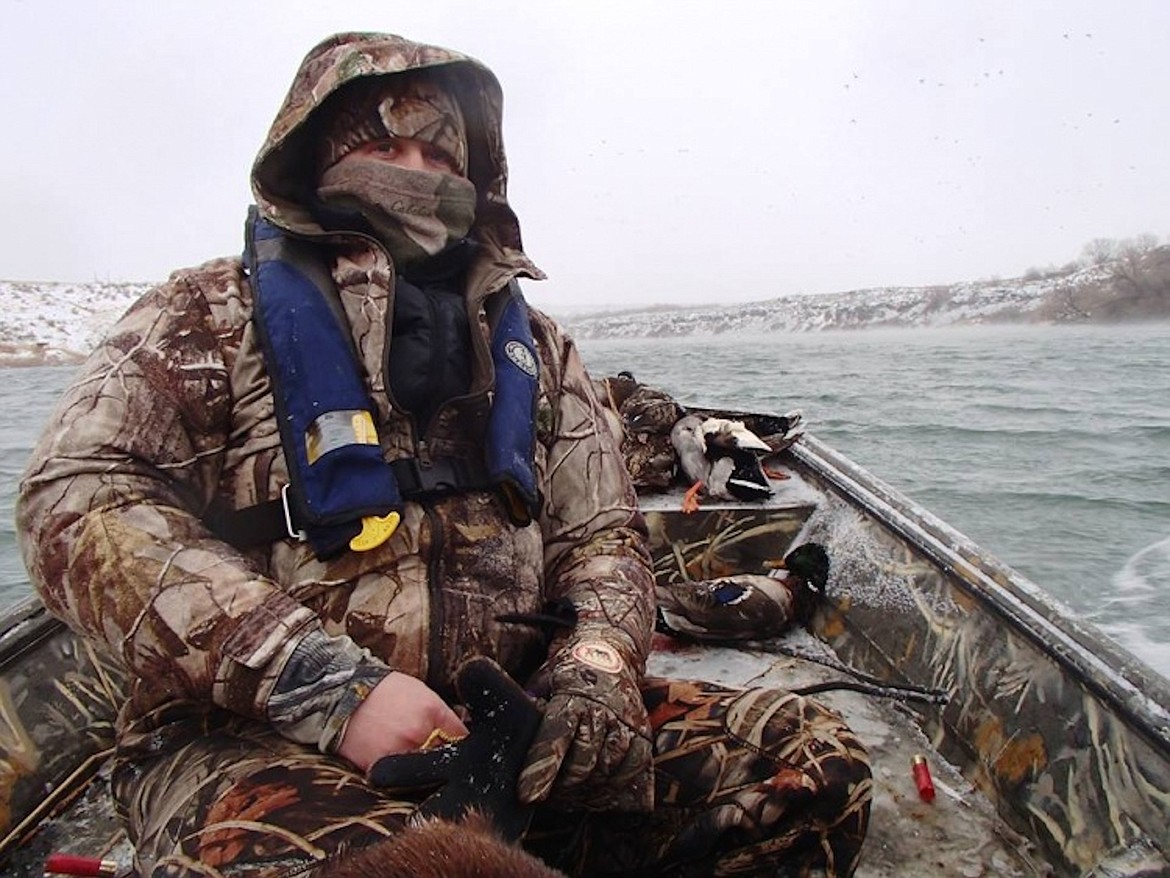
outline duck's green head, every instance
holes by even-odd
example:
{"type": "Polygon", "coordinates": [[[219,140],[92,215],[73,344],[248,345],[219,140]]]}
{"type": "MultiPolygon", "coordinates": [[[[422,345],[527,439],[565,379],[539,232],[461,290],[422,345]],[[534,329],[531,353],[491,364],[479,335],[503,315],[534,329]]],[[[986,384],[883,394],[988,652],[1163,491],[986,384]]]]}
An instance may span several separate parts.
{"type": "Polygon", "coordinates": [[[804,579],[818,589],[823,591],[826,587],[830,570],[830,561],[826,549],[820,544],[811,542],[800,545],[786,555],[784,561],[784,566],[791,573],[804,579]]]}

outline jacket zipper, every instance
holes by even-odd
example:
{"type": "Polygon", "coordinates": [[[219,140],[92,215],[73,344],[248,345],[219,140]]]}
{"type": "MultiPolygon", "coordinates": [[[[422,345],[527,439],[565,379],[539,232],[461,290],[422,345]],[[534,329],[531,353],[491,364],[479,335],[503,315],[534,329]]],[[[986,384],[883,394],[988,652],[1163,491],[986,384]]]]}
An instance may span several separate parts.
{"type": "Polygon", "coordinates": [[[442,588],[440,583],[441,567],[441,559],[444,547],[444,535],[440,518],[430,502],[421,501],[431,532],[430,551],[427,564],[427,585],[429,600],[429,624],[427,640],[427,659],[426,682],[433,689],[438,687],[440,669],[444,667],[442,644],[442,634],[445,617],[442,588]]]}

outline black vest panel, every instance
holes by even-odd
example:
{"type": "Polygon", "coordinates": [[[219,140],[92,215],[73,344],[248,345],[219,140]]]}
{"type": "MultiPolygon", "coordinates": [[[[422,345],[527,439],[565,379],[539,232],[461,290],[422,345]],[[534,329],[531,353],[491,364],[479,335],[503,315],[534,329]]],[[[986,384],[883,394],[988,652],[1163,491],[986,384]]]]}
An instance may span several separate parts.
{"type": "Polygon", "coordinates": [[[424,432],[432,416],[445,401],[468,392],[471,380],[471,342],[469,325],[460,277],[454,285],[448,280],[417,284],[399,276],[396,285],[387,379],[394,400],[404,409],[414,415],[420,432],[424,432]]]}

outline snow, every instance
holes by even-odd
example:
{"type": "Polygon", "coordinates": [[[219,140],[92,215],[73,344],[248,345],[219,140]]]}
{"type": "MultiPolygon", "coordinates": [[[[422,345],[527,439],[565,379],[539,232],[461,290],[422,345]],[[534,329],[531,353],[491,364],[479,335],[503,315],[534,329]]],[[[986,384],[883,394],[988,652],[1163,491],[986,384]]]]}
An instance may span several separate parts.
{"type": "Polygon", "coordinates": [[[716,334],[727,332],[798,332],[885,327],[931,327],[1054,319],[1053,299],[1063,291],[1094,286],[1108,279],[1109,267],[1096,265],[1042,277],[957,283],[949,286],[915,287],[879,287],[825,295],[785,297],[763,301],[696,308],[660,308],[566,317],[566,325],[577,338],[647,337],[716,334]]]}
{"type": "Polygon", "coordinates": [[[0,365],[10,365],[75,362],[93,349],[102,336],[131,303],[154,285],[147,283],[94,283],[88,284],[0,281],[0,365]]]}
{"type": "MultiPolygon", "coordinates": [[[[650,309],[588,314],[578,312],[554,313],[578,339],[708,335],[726,332],[800,332],[894,326],[928,327],[1010,321],[1054,319],[1053,297],[1072,289],[1094,286],[1107,278],[1109,266],[1095,265],[1040,277],[959,283],[948,286],[916,287],[879,287],[825,295],[787,297],[761,301],[699,307],[650,309]]],[[[120,314],[154,284],[145,283],[94,282],[90,284],[0,281],[0,365],[75,362],[89,352],[120,314]]]]}

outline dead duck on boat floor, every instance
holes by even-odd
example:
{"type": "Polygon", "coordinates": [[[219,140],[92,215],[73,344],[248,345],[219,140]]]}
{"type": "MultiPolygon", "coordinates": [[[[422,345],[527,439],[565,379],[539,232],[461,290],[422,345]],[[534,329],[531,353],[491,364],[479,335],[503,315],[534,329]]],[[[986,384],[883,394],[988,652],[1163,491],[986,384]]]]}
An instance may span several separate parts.
{"type": "MultiPolygon", "coordinates": [[[[764,468],[762,458],[778,450],[746,426],[743,421],[725,418],[688,414],[677,421],[671,429],[670,438],[678,458],[679,467],[690,484],[683,501],[683,511],[689,513],[698,510],[700,493],[716,499],[752,501],[765,499],[773,493],[769,479],[781,476],[764,468]]],[[[798,411],[785,416],[785,439],[789,445],[799,436],[797,430],[802,418],[798,411]]]]}
{"type": "Polygon", "coordinates": [[[781,561],[775,562],[772,574],[737,574],[704,581],[687,581],[655,585],[660,631],[698,640],[726,641],[733,640],[764,640],[779,636],[793,625],[807,625],[819,603],[823,600],[830,569],[829,557],[824,547],[816,543],[805,543],[795,548],[781,561]]]}

